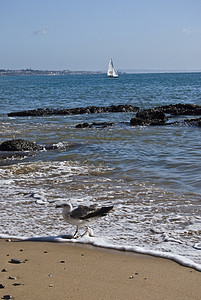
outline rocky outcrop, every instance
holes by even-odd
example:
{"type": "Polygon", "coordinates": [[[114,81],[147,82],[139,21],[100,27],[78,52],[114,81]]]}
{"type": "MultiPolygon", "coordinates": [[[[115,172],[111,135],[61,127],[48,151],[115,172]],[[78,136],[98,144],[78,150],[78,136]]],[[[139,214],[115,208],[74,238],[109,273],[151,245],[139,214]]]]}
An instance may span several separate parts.
{"type": "Polygon", "coordinates": [[[105,107],[101,107],[91,106],[83,108],[84,107],[79,108],[65,109],[56,109],[46,108],[42,109],[38,108],[38,109],[22,111],[18,112],[13,112],[8,114],[9,117],[20,116],[39,116],[60,115],[66,115],[87,114],[96,113],[115,112],[135,112],[139,110],[139,108],[135,106],[129,105],[110,105],[112,106],[105,107]]]}
{"type": "Polygon", "coordinates": [[[201,106],[193,104],[182,104],[178,103],[180,104],[170,105],[161,106],[154,108],[153,109],[153,110],[166,113],[166,114],[177,115],[201,115],[201,106]]]}
{"type": "Polygon", "coordinates": [[[156,111],[154,109],[150,109],[148,110],[143,110],[138,112],[135,117],[133,117],[130,121],[130,125],[132,126],[141,125],[139,126],[158,125],[165,125],[167,120],[167,118],[164,112],[156,111]]]}
{"type": "Polygon", "coordinates": [[[169,123],[168,124],[168,125],[185,126],[192,126],[201,127],[201,118],[193,118],[191,119],[185,119],[182,121],[177,121],[169,123]]]}
{"type": "Polygon", "coordinates": [[[109,126],[113,126],[115,124],[112,122],[93,122],[92,124],[86,123],[81,123],[75,126],[77,128],[94,128],[92,127],[99,128],[104,128],[109,126]]]}
{"type": "Polygon", "coordinates": [[[24,140],[25,139],[12,139],[14,140],[9,140],[4,142],[0,144],[0,151],[38,151],[43,149],[42,147],[32,142],[24,140]]]}
{"type": "MultiPolygon", "coordinates": [[[[136,116],[131,119],[130,121],[130,125],[133,126],[137,125],[144,126],[162,125],[166,125],[167,123],[168,117],[174,116],[181,115],[201,115],[201,106],[192,104],[174,104],[176,105],[171,105],[161,106],[145,110],[141,110],[137,112],[136,116]]],[[[199,118],[197,119],[190,119],[192,120],[187,119],[179,122],[168,123],[168,125],[177,124],[182,124],[189,125],[200,126],[200,120],[199,118]]]]}
{"type": "MultiPolygon", "coordinates": [[[[18,116],[36,116],[63,115],[89,114],[96,113],[108,113],[123,112],[137,112],[135,117],[130,120],[130,125],[133,126],[139,125],[143,126],[147,126],[166,125],[167,120],[172,116],[182,115],[197,116],[201,115],[201,106],[193,104],[182,104],[178,104],[161,106],[144,110],[139,110],[139,107],[134,106],[130,105],[113,105],[105,107],[105,106],[102,107],[92,106],[68,109],[53,109],[49,108],[29,110],[17,112],[13,112],[8,114],[9,117],[18,116]]],[[[77,124],[76,128],[83,128],[104,127],[113,125],[113,123],[107,123],[93,123],[92,124],[86,123],[77,124]]],[[[183,121],[178,123],[188,125],[200,126],[200,120],[195,121],[195,118],[191,121],[183,121]]],[[[168,123],[169,126],[174,123],[168,123]]],[[[175,124],[179,122],[174,122],[175,124]]]]}
{"type": "Polygon", "coordinates": [[[185,119],[184,122],[186,125],[194,126],[201,127],[201,118],[197,118],[195,119],[185,119]]]}

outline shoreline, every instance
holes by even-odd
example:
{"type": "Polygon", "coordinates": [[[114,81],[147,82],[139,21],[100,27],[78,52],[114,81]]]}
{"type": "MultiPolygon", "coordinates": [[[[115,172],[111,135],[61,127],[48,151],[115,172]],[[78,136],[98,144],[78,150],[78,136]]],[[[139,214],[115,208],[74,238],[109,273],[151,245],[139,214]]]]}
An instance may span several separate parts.
{"type": "Polygon", "coordinates": [[[155,257],[138,253],[126,252],[80,244],[13,240],[7,243],[6,239],[0,239],[0,247],[1,271],[0,284],[6,287],[0,289],[0,299],[5,295],[12,295],[13,299],[19,300],[26,299],[32,300],[45,298],[43,299],[151,299],[155,300],[160,299],[200,299],[201,289],[200,282],[201,276],[201,272],[195,270],[181,265],[168,259],[155,257]],[[20,264],[11,263],[12,259],[22,260],[20,264]],[[7,272],[1,272],[4,268],[7,272]]]}

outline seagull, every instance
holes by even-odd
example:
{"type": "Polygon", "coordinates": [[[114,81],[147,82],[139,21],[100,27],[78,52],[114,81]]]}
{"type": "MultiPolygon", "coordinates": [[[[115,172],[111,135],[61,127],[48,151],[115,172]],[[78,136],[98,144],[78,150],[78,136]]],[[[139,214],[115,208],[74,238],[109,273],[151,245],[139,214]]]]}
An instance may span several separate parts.
{"type": "Polygon", "coordinates": [[[113,206],[107,206],[99,208],[95,205],[88,206],[80,205],[75,209],[73,211],[72,205],[69,203],[64,203],[56,205],[56,208],[62,208],[62,214],[65,221],[70,224],[76,226],[76,230],[73,236],[74,238],[78,238],[77,234],[80,227],[86,226],[87,228],[85,232],[81,236],[81,237],[85,235],[85,233],[89,231],[89,229],[88,224],[91,223],[100,217],[105,216],[106,216],[109,211],[113,209],[113,206]]]}

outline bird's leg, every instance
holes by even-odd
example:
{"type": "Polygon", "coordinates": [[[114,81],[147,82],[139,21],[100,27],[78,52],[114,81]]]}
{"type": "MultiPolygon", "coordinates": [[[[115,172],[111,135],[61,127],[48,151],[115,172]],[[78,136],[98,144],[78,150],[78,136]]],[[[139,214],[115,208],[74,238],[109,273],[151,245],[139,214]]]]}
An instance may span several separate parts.
{"type": "Polygon", "coordinates": [[[76,230],[73,236],[75,238],[76,238],[78,231],[78,226],[76,226],[76,230]]]}
{"type": "MultiPolygon", "coordinates": [[[[91,229],[87,226],[86,225],[86,229],[82,235],[79,236],[82,237],[88,232],[90,232],[89,229],[91,229]]],[[[90,234],[89,233],[89,235],[90,235],[90,234]]]]}

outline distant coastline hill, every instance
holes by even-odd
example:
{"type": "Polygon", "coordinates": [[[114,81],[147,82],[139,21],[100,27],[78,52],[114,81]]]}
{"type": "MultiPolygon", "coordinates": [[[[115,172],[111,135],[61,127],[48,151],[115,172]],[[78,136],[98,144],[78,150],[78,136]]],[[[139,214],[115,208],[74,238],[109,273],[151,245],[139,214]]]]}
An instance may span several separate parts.
{"type": "Polygon", "coordinates": [[[94,71],[96,72],[90,71],[77,71],[65,70],[61,71],[47,70],[36,70],[30,69],[12,70],[0,69],[0,76],[21,76],[40,75],[68,75],[87,74],[100,74],[104,72],[98,71],[94,71]]]}
{"type": "MultiPolygon", "coordinates": [[[[106,71],[82,71],[62,70],[63,71],[57,70],[58,71],[52,70],[39,70],[27,69],[13,70],[7,69],[9,70],[4,69],[0,69],[0,76],[19,76],[48,75],[69,75],[90,74],[106,74],[106,71]]],[[[156,70],[140,69],[136,69],[130,70],[132,69],[128,70],[118,70],[119,75],[120,74],[131,74],[152,73],[196,73],[201,72],[201,70],[156,70]]]]}

